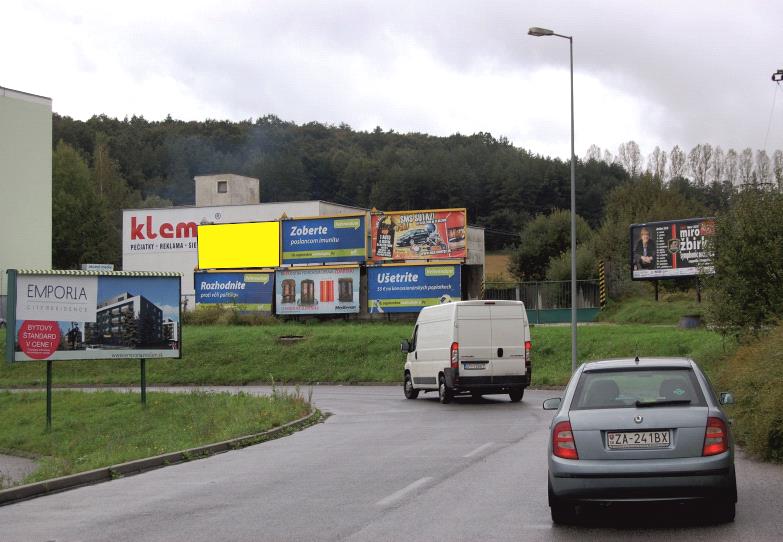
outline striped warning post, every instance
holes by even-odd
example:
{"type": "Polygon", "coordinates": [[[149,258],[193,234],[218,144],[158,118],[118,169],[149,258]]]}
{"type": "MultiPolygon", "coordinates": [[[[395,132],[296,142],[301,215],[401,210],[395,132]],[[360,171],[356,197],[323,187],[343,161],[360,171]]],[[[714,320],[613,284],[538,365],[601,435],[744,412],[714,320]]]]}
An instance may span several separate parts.
{"type": "Polygon", "coordinates": [[[606,285],[605,266],[603,261],[601,259],[598,264],[599,290],[599,298],[600,306],[602,309],[605,307],[607,300],[607,290],[606,285]]]}

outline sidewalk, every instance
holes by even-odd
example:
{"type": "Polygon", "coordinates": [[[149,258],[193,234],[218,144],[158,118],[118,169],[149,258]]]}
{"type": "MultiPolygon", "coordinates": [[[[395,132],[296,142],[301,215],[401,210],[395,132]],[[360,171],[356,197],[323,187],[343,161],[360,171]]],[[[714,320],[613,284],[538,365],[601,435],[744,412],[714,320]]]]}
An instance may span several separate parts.
{"type": "Polygon", "coordinates": [[[30,459],[8,455],[0,454],[0,488],[7,487],[17,484],[22,481],[25,477],[34,471],[37,465],[35,461],[30,459]]]}

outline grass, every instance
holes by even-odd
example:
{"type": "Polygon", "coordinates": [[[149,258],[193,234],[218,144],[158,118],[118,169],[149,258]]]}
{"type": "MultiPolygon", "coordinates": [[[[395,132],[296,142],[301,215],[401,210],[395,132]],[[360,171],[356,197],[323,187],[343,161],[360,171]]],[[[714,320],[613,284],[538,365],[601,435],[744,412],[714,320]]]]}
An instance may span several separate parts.
{"type": "Polygon", "coordinates": [[[138,393],[57,391],[53,395],[53,422],[51,432],[45,432],[45,392],[0,392],[0,410],[3,414],[3,429],[0,433],[0,449],[10,454],[29,455],[39,458],[37,470],[25,479],[26,483],[43,480],[230,439],[260,432],[306,416],[312,410],[307,400],[297,393],[285,394],[277,392],[270,396],[261,397],[244,394],[210,393],[148,393],[147,408],[142,408],[138,393]]]}
{"type": "Polygon", "coordinates": [[[676,325],[681,317],[685,315],[703,314],[706,307],[696,301],[695,293],[689,294],[661,294],[657,303],[653,297],[643,298],[639,297],[618,302],[610,302],[606,308],[599,316],[599,321],[618,324],[655,324],[676,325]]]}
{"type": "MultiPolygon", "coordinates": [[[[377,323],[334,322],[310,325],[281,323],[259,326],[183,326],[183,356],[182,360],[152,359],[147,361],[147,375],[149,384],[186,384],[311,383],[401,383],[404,356],[399,352],[399,340],[411,336],[412,323],[377,323]],[[304,340],[285,346],[277,338],[283,335],[302,335],[304,340]]],[[[718,334],[704,329],[687,330],[666,326],[600,324],[579,327],[579,360],[588,360],[613,357],[642,356],[687,356],[708,364],[731,352],[735,345],[723,341],[718,334]]],[[[533,341],[533,386],[565,385],[570,375],[570,326],[536,326],[530,329],[533,341]]],[[[139,362],[134,360],[101,360],[97,361],[58,361],[53,364],[54,385],[137,385],[139,381],[139,362]]],[[[0,387],[45,386],[45,361],[10,364],[0,363],[0,387]]]]}

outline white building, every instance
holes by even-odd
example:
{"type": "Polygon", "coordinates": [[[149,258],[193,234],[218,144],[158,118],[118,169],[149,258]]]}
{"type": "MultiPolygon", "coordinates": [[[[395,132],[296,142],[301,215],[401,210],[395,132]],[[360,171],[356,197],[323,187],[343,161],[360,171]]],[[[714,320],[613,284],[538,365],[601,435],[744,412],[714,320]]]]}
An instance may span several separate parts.
{"type": "Polygon", "coordinates": [[[52,99],[44,97],[0,87],[0,318],[5,316],[5,297],[7,293],[7,269],[16,268],[50,269],[52,265],[52,99]]]}

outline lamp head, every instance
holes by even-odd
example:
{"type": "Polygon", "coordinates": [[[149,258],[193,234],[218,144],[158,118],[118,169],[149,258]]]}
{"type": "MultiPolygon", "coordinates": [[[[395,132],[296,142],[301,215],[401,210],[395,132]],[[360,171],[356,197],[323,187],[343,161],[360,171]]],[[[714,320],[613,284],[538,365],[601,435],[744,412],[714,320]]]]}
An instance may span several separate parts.
{"type": "Polygon", "coordinates": [[[530,27],[528,33],[530,35],[538,37],[543,36],[550,36],[554,34],[553,30],[536,27],[530,27]]]}

